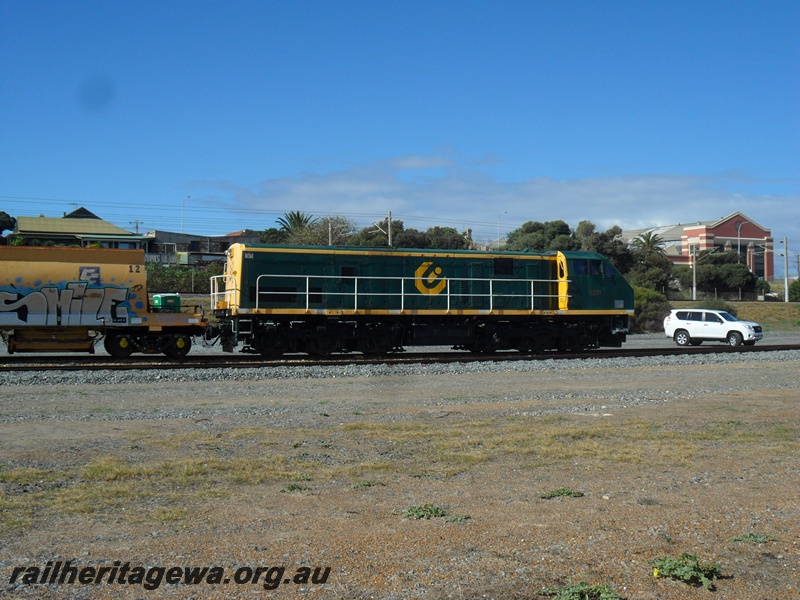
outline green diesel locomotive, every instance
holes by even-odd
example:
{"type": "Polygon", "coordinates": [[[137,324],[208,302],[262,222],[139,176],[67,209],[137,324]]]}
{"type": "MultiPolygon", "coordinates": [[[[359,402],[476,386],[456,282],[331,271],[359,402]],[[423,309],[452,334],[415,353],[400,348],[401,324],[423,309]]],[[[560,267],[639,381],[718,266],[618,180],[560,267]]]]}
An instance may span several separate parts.
{"type": "Polygon", "coordinates": [[[633,289],[602,254],[583,252],[499,252],[337,247],[301,247],[234,244],[230,247],[224,274],[212,279],[212,307],[221,324],[222,349],[232,351],[241,343],[243,351],[272,356],[296,352],[319,354],[338,352],[388,353],[409,346],[449,345],[459,349],[482,353],[511,349],[521,351],[580,350],[606,346],[620,347],[627,337],[629,317],[633,314],[633,289]]]}

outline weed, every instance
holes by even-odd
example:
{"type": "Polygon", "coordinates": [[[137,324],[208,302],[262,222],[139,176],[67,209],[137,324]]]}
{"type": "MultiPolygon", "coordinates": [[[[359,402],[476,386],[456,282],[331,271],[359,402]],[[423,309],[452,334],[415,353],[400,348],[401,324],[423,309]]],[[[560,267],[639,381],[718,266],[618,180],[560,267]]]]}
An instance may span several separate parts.
{"type": "Polygon", "coordinates": [[[543,595],[552,597],[558,600],[624,600],[606,585],[591,585],[581,581],[580,583],[571,585],[566,585],[559,588],[545,588],[539,591],[537,595],[543,595]]]}
{"type": "Polygon", "coordinates": [[[749,542],[759,544],[763,544],[772,541],[776,539],[775,537],[767,534],[759,534],[752,532],[748,532],[750,533],[740,535],[731,538],[730,541],[735,542],[749,542]]]}
{"type": "Polygon", "coordinates": [[[584,493],[579,491],[573,490],[569,488],[560,488],[540,495],[540,499],[550,499],[558,497],[571,497],[575,498],[584,496],[584,493]]]}
{"type": "Polygon", "coordinates": [[[653,577],[671,577],[695,585],[702,585],[711,591],[715,589],[713,581],[720,577],[720,564],[702,561],[696,556],[685,552],[678,558],[663,556],[650,561],[654,566],[653,577]]]}
{"type": "Polygon", "coordinates": [[[426,520],[437,517],[442,517],[446,516],[445,511],[440,507],[430,504],[426,504],[407,508],[402,514],[406,517],[416,519],[426,519],[426,520]]]}
{"type": "Polygon", "coordinates": [[[181,521],[185,519],[189,516],[189,512],[185,509],[181,508],[159,508],[154,512],[153,517],[156,520],[160,522],[165,523],[176,521],[181,521]]]}
{"type": "Polygon", "coordinates": [[[279,493],[291,493],[308,490],[309,488],[308,486],[297,484],[290,484],[279,490],[279,493]]]}
{"type": "Polygon", "coordinates": [[[7,469],[4,467],[0,467],[0,482],[23,484],[34,484],[45,481],[56,481],[60,479],[66,478],[66,474],[35,468],[22,468],[7,469]]]}
{"type": "Polygon", "coordinates": [[[445,519],[445,522],[449,523],[453,523],[464,522],[471,519],[471,515],[453,515],[445,519]]]}
{"type": "Polygon", "coordinates": [[[363,489],[376,486],[384,486],[385,484],[378,482],[371,481],[367,480],[363,480],[355,483],[351,485],[351,489],[363,489]]]}

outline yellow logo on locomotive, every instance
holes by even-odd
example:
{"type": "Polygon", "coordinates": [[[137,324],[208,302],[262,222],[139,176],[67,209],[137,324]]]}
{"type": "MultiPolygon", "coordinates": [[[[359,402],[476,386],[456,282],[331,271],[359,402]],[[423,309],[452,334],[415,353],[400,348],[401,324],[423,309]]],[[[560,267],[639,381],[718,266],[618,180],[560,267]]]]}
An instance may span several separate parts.
{"type": "Polygon", "coordinates": [[[441,277],[442,271],[441,267],[433,267],[433,261],[425,261],[415,270],[415,284],[417,289],[423,294],[430,294],[434,295],[440,293],[446,288],[447,282],[445,278],[441,277]]]}

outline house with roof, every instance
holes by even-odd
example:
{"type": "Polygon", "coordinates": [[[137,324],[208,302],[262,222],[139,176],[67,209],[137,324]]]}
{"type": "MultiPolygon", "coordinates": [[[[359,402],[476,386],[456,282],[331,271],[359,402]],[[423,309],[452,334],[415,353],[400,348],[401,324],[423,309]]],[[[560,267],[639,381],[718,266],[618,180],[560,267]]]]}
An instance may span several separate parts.
{"type": "Polygon", "coordinates": [[[643,229],[623,231],[620,238],[629,243],[635,238],[644,233],[653,233],[664,241],[663,247],[669,260],[676,265],[692,265],[692,255],[715,249],[719,251],[736,252],[754,275],[769,281],[774,278],[774,242],[770,230],[738,211],[715,221],[699,221],[690,223],[652,227],[643,229]]]}
{"type": "Polygon", "coordinates": [[[23,216],[18,217],[14,234],[23,237],[28,245],[78,246],[82,247],[97,246],[111,248],[136,249],[147,249],[149,237],[132,233],[103,220],[85,208],[81,207],[74,211],[59,218],[46,217],[42,215],[37,217],[23,216]]]}

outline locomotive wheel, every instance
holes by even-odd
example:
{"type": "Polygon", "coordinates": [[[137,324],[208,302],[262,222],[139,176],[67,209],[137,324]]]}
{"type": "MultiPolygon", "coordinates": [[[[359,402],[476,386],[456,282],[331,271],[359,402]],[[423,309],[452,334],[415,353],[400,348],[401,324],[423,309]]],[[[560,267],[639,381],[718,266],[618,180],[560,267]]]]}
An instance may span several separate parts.
{"type": "Polygon", "coordinates": [[[360,349],[364,355],[378,355],[387,354],[391,349],[391,345],[389,342],[388,338],[368,337],[360,345],[360,349]]]}
{"type": "Polygon", "coordinates": [[[104,348],[112,357],[119,358],[124,358],[130,356],[135,348],[131,340],[126,334],[107,334],[104,340],[104,348]]]}
{"type": "Polygon", "coordinates": [[[305,349],[307,354],[314,356],[326,356],[335,350],[336,346],[335,340],[330,336],[321,336],[308,339],[305,343],[305,349]]]}
{"type": "Polygon", "coordinates": [[[166,356],[177,359],[182,358],[187,355],[191,347],[191,338],[183,333],[175,336],[168,344],[164,352],[166,356]]]}

